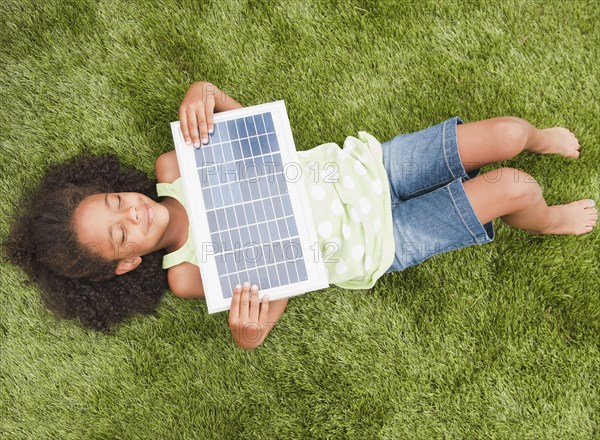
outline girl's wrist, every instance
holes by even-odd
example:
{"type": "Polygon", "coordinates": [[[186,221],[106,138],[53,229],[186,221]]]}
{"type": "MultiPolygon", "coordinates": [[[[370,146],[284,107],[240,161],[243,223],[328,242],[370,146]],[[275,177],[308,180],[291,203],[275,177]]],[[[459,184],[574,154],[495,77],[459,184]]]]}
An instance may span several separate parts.
{"type": "Polygon", "coordinates": [[[256,340],[255,342],[250,342],[246,340],[241,341],[237,339],[235,339],[236,345],[241,348],[247,350],[249,350],[257,348],[262,342],[262,340],[260,340],[257,344],[256,340]]]}
{"type": "Polygon", "coordinates": [[[195,83],[196,84],[203,87],[212,88],[216,90],[218,90],[218,88],[212,83],[211,82],[202,80],[195,83]]]}
{"type": "Polygon", "coordinates": [[[232,331],[232,335],[234,340],[239,347],[245,349],[252,349],[256,348],[261,345],[264,340],[270,331],[270,327],[264,326],[261,330],[259,334],[254,334],[254,338],[250,337],[245,333],[244,329],[239,329],[236,331],[232,331]]]}

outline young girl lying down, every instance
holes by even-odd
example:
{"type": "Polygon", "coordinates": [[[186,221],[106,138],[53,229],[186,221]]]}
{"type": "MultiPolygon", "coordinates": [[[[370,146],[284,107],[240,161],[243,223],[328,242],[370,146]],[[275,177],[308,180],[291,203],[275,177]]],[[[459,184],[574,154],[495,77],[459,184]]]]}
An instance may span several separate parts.
{"type": "MultiPolygon", "coordinates": [[[[510,159],[525,150],[543,154],[553,153],[577,160],[580,146],[575,136],[566,128],[539,129],[522,119],[507,116],[466,124],[456,117],[414,133],[400,135],[382,144],[365,131],[345,140],[343,148],[328,143],[298,154],[322,251],[335,242],[336,253],[325,262],[331,284],[352,289],[368,289],[386,272],[400,271],[437,254],[472,245],[488,243],[494,239],[492,220],[499,217],[508,225],[537,234],[584,234],[593,230],[598,216],[592,199],[579,200],[564,205],[548,206],[535,179],[520,170],[504,167],[479,175],[480,166],[510,159]],[[325,167],[333,162],[337,165],[335,179],[325,167]]],[[[77,317],[84,326],[102,331],[136,313],[149,314],[156,308],[167,285],[180,298],[203,298],[204,290],[191,237],[175,151],[169,151],[156,159],[157,184],[143,173],[120,164],[115,155],[77,157],[50,170],[37,189],[25,197],[27,203],[13,227],[5,248],[10,261],[20,266],[40,285],[45,304],[64,319],[77,317]]],[[[283,313],[288,299],[271,301],[265,296],[260,302],[257,280],[241,280],[233,288],[229,322],[234,340],[241,348],[257,348],[283,313]]],[[[193,83],[178,110],[183,134],[190,147],[201,148],[212,132],[214,113],[238,108],[242,106],[209,82],[193,83]]]]}

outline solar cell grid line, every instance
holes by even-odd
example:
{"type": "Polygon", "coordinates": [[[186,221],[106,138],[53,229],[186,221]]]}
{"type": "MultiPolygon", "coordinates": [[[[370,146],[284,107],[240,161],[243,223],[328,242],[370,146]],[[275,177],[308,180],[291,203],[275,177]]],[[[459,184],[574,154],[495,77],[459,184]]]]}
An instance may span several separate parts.
{"type": "Polygon", "coordinates": [[[286,193],[285,180],[283,173],[278,173],[260,177],[256,182],[250,182],[247,180],[242,180],[230,182],[225,182],[215,185],[208,182],[204,188],[205,196],[212,196],[213,201],[213,205],[206,209],[211,210],[220,207],[225,207],[235,205],[236,194],[250,191],[255,194],[254,200],[271,199],[275,196],[286,193]],[[250,185],[244,188],[246,184],[250,185]]]}
{"type": "Polygon", "coordinates": [[[197,250],[208,244],[207,250],[198,252],[203,281],[209,313],[229,309],[233,285],[246,280],[259,285],[259,289],[268,293],[274,299],[291,296],[327,286],[327,275],[321,260],[308,261],[310,240],[316,240],[316,234],[303,184],[287,183],[284,173],[286,161],[297,160],[284,103],[278,102],[214,114],[214,131],[209,137],[209,143],[196,150],[185,148],[177,121],[171,124],[187,201],[189,194],[198,194],[199,198],[188,204],[190,221],[197,250]]]}

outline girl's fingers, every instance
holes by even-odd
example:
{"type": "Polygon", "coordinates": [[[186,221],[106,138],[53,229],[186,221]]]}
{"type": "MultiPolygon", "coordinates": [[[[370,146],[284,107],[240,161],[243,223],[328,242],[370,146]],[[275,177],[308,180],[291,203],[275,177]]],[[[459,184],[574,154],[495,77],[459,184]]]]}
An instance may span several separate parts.
{"type": "Polygon", "coordinates": [[[249,316],[250,322],[258,323],[259,313],[260,302],[259,301],[258,286],[253,285],[251,291],[251,295],[250,312],[249,316]]]}
{"type": "Polygon", "coordinates": [[[249,316],[249,307],[250,297],[249,299],[250,284],[249,282],[245,282],[242,287],[241,297],[240,304],[240,319],[243,323],[247,323],[249,316]]]}
{"type": "Polygon", "coordinates": [[[239,316],[240,303],[241,291],[241,285],[239,284],[234,287],[233,293],[230,311],[229,314],[229,324],[231,325],[238,322],[239,316]]]}
{"type": "Polygon", "coordinates": [[[188,122],[187,113],[183,107],[180,110],[179,114],[180,126],[184,139],[185,143],[191,145],[191,140],[188,127],[188,122]]]}
{"type": "Polygon", "coordinates": [[[196,116],[200,133],[200,137],[203,144],[208,143],[208,133],[206,117],[205,112],[203,107],[199,107],[196,111],[196,116]]]}
{"type": "Polygon", "coordinates": [[[193,143],[194,148],[198,148],[200,145],[198,130],[198,124],[196,114],[197,113],[193,111],[191,111],[187,114],[188,118],[188,123],[187,125],[189,130],[189,134],[191,138],[191,142],[193,143]]]}
{"type": "Polygon", "coordinates": [[[269,309],[269,298],[266,294],[263,298],[260,313],[259,319],[259,323],[261,326],[267,322],[268,313],[269,309]]]}
{"type": "Polygon", "coordinates": [[[205,105],[205,114],[207,121],[207,125],[208,133],[212,135],[213,129],[213,125],[214,103],[214,99],[208,99],[205,105]]]}

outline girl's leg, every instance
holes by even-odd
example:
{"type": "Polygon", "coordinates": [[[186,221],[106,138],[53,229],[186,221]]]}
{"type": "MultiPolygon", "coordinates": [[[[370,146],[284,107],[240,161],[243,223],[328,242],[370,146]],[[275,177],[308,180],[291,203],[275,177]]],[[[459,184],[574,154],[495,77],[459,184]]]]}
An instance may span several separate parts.
{"type": "Polygon", "coordinates": [[[597,211],[592,200],[585,199],[562,205],[548,206],[543,198],[541,188],[533,178],[524,172],[511,168],[499,168],[464,182],[464,187],[470,202],[480,222],[484,224],[498,217],[510,226],[530,231],[534,233],[551,234],[564,234],[577,235],[591,232],[597,220],[597,211]]]}
{"type": "Polygon", "coordinates": [[[568,129],[560,127],[545,129],[538,129],[525,120],[514,117],[500,117],[471,123],[462,124],[457,127],[457,138],[460,157],[467,172],[481,167],[487,164],[499,162],[512,158],[524,150],[539,153],[556,153],[568,157],[578,158],[580,146],[577,139],[568,129]]]}

